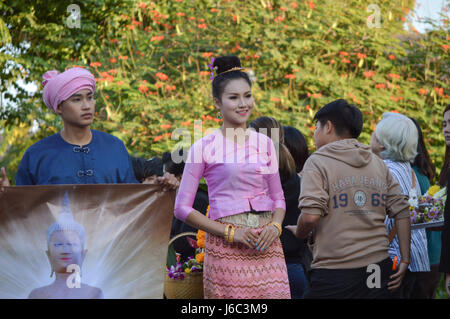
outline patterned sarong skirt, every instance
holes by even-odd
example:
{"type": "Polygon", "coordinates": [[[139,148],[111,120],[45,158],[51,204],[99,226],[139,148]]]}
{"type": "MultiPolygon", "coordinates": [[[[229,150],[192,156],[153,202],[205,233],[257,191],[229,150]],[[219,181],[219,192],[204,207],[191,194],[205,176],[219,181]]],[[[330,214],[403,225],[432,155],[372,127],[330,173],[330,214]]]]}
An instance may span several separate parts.
{"type": "MultiPolygon", "coordinates": [[[[203,278],[204,286],[204,295],[206,299],[290,299],[290,290],[283,250],[278,237],[269,248],[262,252],[238,243],[229,243],[222,237],[206,233],[205,242],[205,253],[203,278]]],[[[248,212],[219,219],[219,222],[230,224],[240,227],[244,226],[254,228],[260,231],[271,221],[272,212],[264,212],[256,214],[248,212]]]]}

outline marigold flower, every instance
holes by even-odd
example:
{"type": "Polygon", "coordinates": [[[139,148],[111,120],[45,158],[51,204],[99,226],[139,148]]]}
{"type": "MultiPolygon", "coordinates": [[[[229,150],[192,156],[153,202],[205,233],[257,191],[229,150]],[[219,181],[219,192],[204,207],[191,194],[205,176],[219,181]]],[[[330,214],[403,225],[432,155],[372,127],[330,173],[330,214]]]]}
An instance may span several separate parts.
{"type": "Polygon", "coordinates": [[[383,83],[379,83],[375,85],[375,88],[379,89],[384,88],[386,88],[386,85],[383,83]]]}
{"type": "Polygon", "coordinates": [[[156,142],[160,141],[161,139],[162,141],[163,136],[161,135],[154,138],[155,143],[156,142]]]}
{"type": "Polygon", "coordinates": [[[117,61],[117,59],[115,58],[111,58],[108,60],[112,63],[116,63],[117,61]]]}
{"type": "Polygon", "coordinates": [[[369,71],[364,72],[364,76],[368,78],[372,77],[373,75],[374,77],[374,71],[371,70],[369,71]]]}
{"type": "Polygon", "coordinates": [[[449,51],[448,50],[450,46],[446,44],[441,45],[441,46],[445,51],[449,51]]]}
{"type": "Polygon", "coordinates": [[[207,27],[205,23],[201,24],[198,24],[197,27],[201,29],[206,29],[207,27]]]}
{"type": "Polygon", "coordinates": [[[396,60],[396,59],[395,55],[391,54],[387,57],[391,60],[396,60]]]}
{"type": "Polygon", "coordinates": [[[349,53],[345,51],[340,51],[339,54],[341,56],[349,56],[349,53]]]}
{"type": "Polygon", "coordinates": [[[399,79],[402,77],[400,75],[392,73],[389,73],[389,77],[391,77],[393,79],[399,79]]]}
{"type": "Polygon", "coordinates": [[[196,261],[199,263],[203,263],[204,261],[205,253],[203,252],[199,253],[196,256],[196,261]]]}
{"type": "Polygon", "coordinates": [[[351,61],[345,58],[344,58],[340,60],[342,61],[340,62],[344,63],[349,64],[351,61]]]}
{"type": "Polygon", "coordinates": [[[296,77],[296,75],[292,74],[289,74],[285,75],[285,78],[288,79],[295,79],[296,77]]]}
{"type": "Polygon", "coordinates": [[[101,65],[101,63],[99,62],[94,62],[90,63],[90,66],[93,67],[100,67],[101,65]]]}
{"type": "Polygon", "coordinates": [[[309,7],[313,10],[315,7],[315,5],[313,1],[309,1],[308,4],[309,7]]]}

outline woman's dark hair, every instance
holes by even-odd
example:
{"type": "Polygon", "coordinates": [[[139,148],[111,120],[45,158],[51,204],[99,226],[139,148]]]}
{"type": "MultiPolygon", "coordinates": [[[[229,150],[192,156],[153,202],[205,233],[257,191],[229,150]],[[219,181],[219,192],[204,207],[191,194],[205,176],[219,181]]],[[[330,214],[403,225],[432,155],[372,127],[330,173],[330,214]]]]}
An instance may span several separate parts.
{"type": "Polygon", "coordinates": [[[217,74],[214,78],[212,84],[212,93],[214,98],[221,100],[222,95],[225,87],[231,80],[236,79],[245,79],[251,88],[251,82],[248,74],[240,70],[225,72],[235,67],[241,67],[241,62],[237,56],[222,56],[214,59],[213,66],[217,74]]]}
{"type": "Polygon", "coordinates": [[[177,177],[182,176],[184,169],[187,156],[187,152],[183,148],[179,148],[172,152],[173,153],[167,152],[163,153],[162,158],[162,162],[165,167],[165,171],[174,175],[177,177]],[[180,161],[176,160],[180,158],[180,161]]]}
{"type": "MultiPolygon", "coordinates": [[[[439,178],[439,185],[443,187],[447,186],[447,180],[450,162],[450,147],[446,145],[445,156],[444,162],[439,178]]],[[[448,104],[444,110],[442,117],[448,111],[450,111],[450,104],[448,104]]]]}
{"type": "Polygon", "coordinates": [[[319,121],[321,125],[325,125],[329,119],[332,123],[335,129],[337,135],[341,137],[345,137],[349,135],[353,138],[358,138],[361,133],[363,125],[363,119],[361,111],[355,106],[350,104],[344,99],[339,99],[330,103],[329,103],[323,107],[315,114],[314,119],[315,120],[319,121]]]}
{"type": "Polygon", "coordinates": [[[301,172],[305,163],[309,156],[308,146],[305,138],[301,132],[297,129],[293,127],[289,126],[283,126],[284,132],[284,143],[293,157],[295,164],[297,173],[301,172]]]}
{"type": "Polygon", "coordinates": [[[291,176],[296,170],[295,162],[291,154],[286,146],[284,142],[284,132],[283,128],[279,122],[275,119],[271,117],[267,117],[263,116],[258,118],[251,122],[249,126],[253,128],[258,132],[260,131],[268,136],[274,143],[276,149],[278,145],[279,153],[279,170],[281,175],[287,178],[291,176]],[[271,129],[279,129],[278,137],[278,141],[272,139],[271,133],[271,129]],[[262,129],[267,129],[264,131],[260,130],[262,129]]]}
{"type": "Polygon", "coordinates": [[[163,165],[162,160],[158,157],[154,157],[147,160],[143,158],[134,157],[130,156],[131,161],[135,175],[137,180],[141,183],[148,177],[155,176],[153,175],[159,176],[163,176],[163,165]]]}
{"type": "Polygon", "coordinates": [[[413,117],[408,117],[413,121],[416,126],[418,133],[417,155],[414,160],[413,165],[417,166],[420,172],[426,176],[431,183],[434,178],[436,174],[434,165],[431,160],[428,152],[425,145],[421,128],[417,121],[413,117]]]}

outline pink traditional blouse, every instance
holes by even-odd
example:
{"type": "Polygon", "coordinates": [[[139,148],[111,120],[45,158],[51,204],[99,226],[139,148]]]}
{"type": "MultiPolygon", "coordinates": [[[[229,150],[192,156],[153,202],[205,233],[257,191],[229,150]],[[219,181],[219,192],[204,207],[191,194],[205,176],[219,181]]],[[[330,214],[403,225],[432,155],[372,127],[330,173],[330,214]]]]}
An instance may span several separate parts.
{"type": "Polygon", "coordinates": [[[255,211],[273,211],[277,208],[286,209],[286,205],[279,175],[277,153],[271,139],[265,135],[250,129],[246,131],[248,137],[245,143],[236,143],[230,138],[226,138],[219,129],[195,142],[191,147],[186,162],[175,205],[175,216],[184,222],[190,213],[194,211],[193,204],[200,180],[204,177],[208,186],[209,201],[210,205],[209,218],[215,220],[224,217],[249,211],[252,207],[255,211]]]}

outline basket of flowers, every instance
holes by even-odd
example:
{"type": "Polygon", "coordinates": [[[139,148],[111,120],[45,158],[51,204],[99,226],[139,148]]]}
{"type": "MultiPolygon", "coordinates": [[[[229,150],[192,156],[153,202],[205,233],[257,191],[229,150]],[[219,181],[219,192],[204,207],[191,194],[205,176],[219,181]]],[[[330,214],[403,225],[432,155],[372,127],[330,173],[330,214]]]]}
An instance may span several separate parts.
{"type": "Polygon", "coordinates": [[[410,203],[410,207],[411,229],[429,228],[434,227],[439,227],[443,226],[444,222],[444,212],[446,196],[446,188],[440,189],[438,185],[433,185],[428,191],[425,195],[421,196],[415,201],[410,203]]]}
{"type": "Polygon", "coordinates": [[[164,293],[167,299],[203,299],[203,271],[204,249],[204,232],[200,231],[198,233],[188,232],[179,234],[171,239],[169,243],[168,258],[164,286],[164,293]],[[187,260],[180,260],[180,255],[176,253],[172,243],[180,237],[186,237],[189,243],[195,250],[195,257],[188,257],[187,260]],[[187,236],[196,236],[196,240],[195,240],[187,236]]]}

